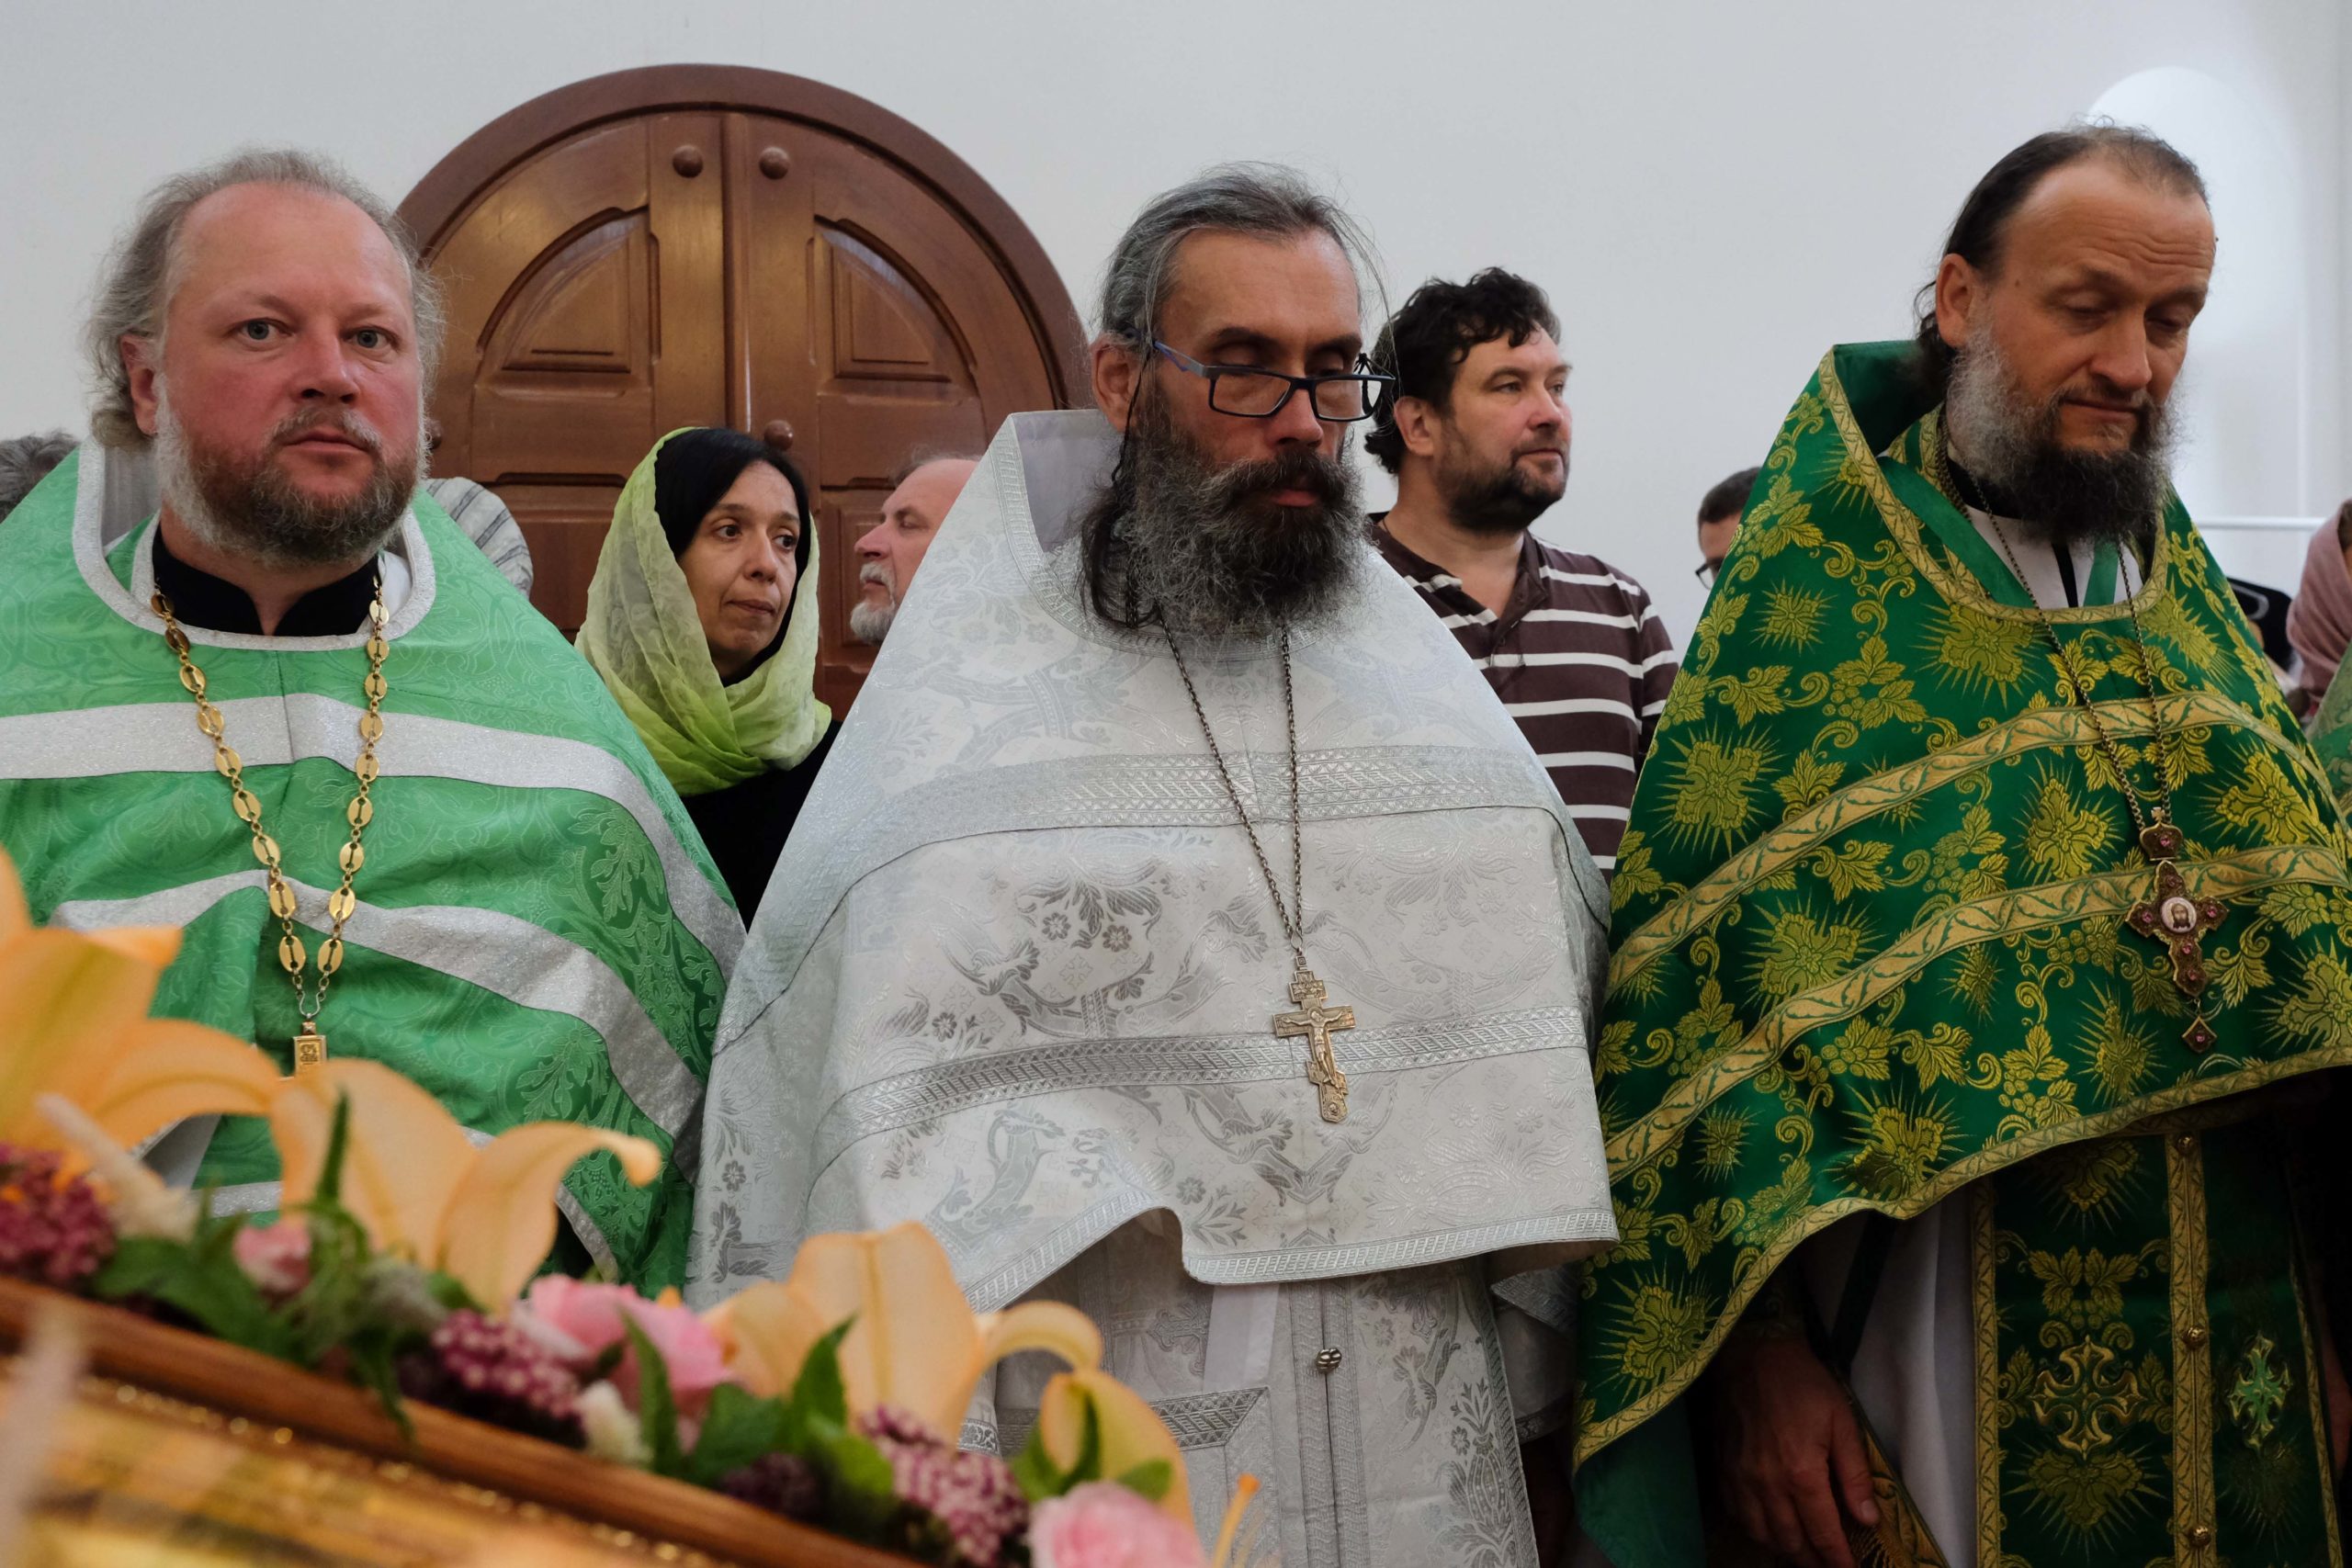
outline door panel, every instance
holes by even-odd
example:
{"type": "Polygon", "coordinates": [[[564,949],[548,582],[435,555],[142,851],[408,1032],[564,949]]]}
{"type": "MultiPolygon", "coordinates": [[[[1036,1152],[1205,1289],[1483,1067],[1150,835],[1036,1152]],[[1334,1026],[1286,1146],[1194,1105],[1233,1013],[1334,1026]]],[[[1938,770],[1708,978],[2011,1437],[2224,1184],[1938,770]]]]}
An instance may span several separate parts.
{"type": "Polygon", "coordinates": [[[549,248],[490,321],[473,390],[468,447],[500,454],[499,476],[560,473],[576,467],[582,454],[622,449],[653,421],[656,344],[652,306],[655,257],[649,214],[642,209],[606,219],[549,248]]]}
{"type": "Polygon", "coordinates": [[[680,424],[729,424],[782,443],[814,487],[821,553],[820,694],[844,709],[872,656],[845,636],[857,578],[854,542],[876,518],[892,473],[919,450],[978,450],[1008,413],[1064,402],[1076,348],[1075,319],[1034,241],[974,174],[910,126],[849,95],[771,73],[681,66],[617,73],[552,93],[484,130],[430,175],[405,208],[451,298],[449,346],[431,398],[442,435],[433,470],[475,478],[499,491],[522,523],[537,567],[534,603],[568,631],[576,628],[618,488],[657,437],[680,424]]]}

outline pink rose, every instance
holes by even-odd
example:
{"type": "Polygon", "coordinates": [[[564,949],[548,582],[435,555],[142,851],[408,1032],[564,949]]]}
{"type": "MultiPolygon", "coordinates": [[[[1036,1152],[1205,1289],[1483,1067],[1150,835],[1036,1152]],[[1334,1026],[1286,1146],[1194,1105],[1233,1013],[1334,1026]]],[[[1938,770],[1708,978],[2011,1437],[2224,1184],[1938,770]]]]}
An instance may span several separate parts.
{"type": "Polygon", "coordinates": [[[1063,1496],[1038,1503],[1033,1511],[1029,1539],[1034,1568],[1205,1568],[1204,1551],[1189,1526],[1175,1519],[1138,1494],[1114,1483],[1100,1482],[1080,1485],[1063,1496]]]}
{"type": "MultiPolygon", "coordinates": [[[[541,1327],[554,1331],[552,1336],[539,1336],[541,1342],[559,1348],[567,1340],[578,1352],[558,1349],[575,1371],[582,1371],[614,1347],[626,1343],[625,1312],[662,1355],[673,1397],[684,1414],[699,1416],[711,1390],[729,1378],[718,1340],[695,1314],[666,1295],[662,1301],[649,1300],[626,1286],[584,1282],[557,1274],[537,1278],[514,1310],[514,1318],[528,1333],[541,1327]]],[[[610,1379],[632,1404],[637,1397],[638,1375],[633,1349],[626,1351],[610,1379]]]]}
{"type": "Polygon", "coordinates": [[[266,1298],[273,1302],[283,1301],[300,1292],[310,1282],[311,1240],[306,1221],[288,1217],[266,1227],[244,1226],[236,1233],[232,1246],[237,1264],[266,1298]]]}

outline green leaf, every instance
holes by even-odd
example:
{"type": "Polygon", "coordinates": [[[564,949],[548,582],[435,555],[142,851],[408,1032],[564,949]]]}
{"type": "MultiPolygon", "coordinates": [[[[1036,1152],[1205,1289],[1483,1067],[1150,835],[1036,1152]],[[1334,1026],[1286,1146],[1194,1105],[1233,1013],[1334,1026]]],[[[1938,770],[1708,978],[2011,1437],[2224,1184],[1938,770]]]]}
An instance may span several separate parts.
{"type": "MultiPolygon", "coordinates": [[[[1026,1445],[1009,1468],[1030,1503],[1062,1495],[1082,1483],[1102,1479],[1101,1438],[1098,1411],[1091,1395],[1081,1395],[1085,1400],[1080,1452],[1074,1464],[1065,1472],[1056,1463],[1044,1444],[1041,1428],[1034,1428],[1026,1445]]],[[[1169,1483],[1165,1461],[1148,1461],[1130,1473],[1142,1473],[1159,1467],[1159,1490],[1163,1494],[1169,1483]]],[[[1147,1493],[1157,1501],[1159,1493],[1147,1493]]]]}
{"type": "Polygon", "coordinates": [[[663,1357],[631,1314],[624,1310],[620,1316],[637,1359],[640,1430],[650,1454],[650,1468],[662,1476],[679,1477],[685,1472],[679,1440],[677,1414],[663,1357]]]}
{"type": "Polygon", "coordinates": [[[428,1294],[443,1307],[448,1310],[470,1309],[488,1313],[489,1309],[485,1303],[476,1302],[465,1286],[453,1276],[435,1270],[425,1273],[428,1294]]]}
{"type": "Polygon", "coordinates": [[[1064,1495],[1074,1483],[1054,1461],[1046,1449],[1040,1433],[1033,1429],[1028,1442],[1011,1462],[1010,1471],[1026,1498],[1032,1505],[1064,1495]]]}
{"type": "Polygon", "coordinates": [[[826,1422],[846,1430],[848,1420],[845,1388],[839,1362],[839,1346],[855,1320],[854,1315],[834,1327],[811,1347],[796,1379],[791,1398],[792,1406],[807,1419],[826,1422]]]}
{"type": "Polygon", "coordinates": [[[1135,1466],[1115,1478],[1116,1483],[1138,1494],[1149,1501],[1157,1503],[1163,1499],[1172,1483],[1172,1467],[1165,1459],[1154,1459],[1135,1466]]]}
{"type": "Polygon", "coordinates": [[[305,1215],[310,1242],[308,1283],[278,1309],[278,1314],[292,1329],[298,1357],[307,1365],[313,1365],[368,1325],[370,1300],[366,1273],[371,1252],[363,1232],[346,1219],[340,1224],[332,1212],[314,1208],[305,1215]]]}
{"type": "Polygon", "coordinates": [[[386,1328],[373,1327],[360,1331],[345,1343],[352,1380],[374,1393],[386,1414],[396,1423],[404,1439],[414,1441],[414,1431],[399,1386],[396,1361],[406,1337],[386,1328]]]}
{"type": "Polygon", "coordinates": [[[878,1540],[901,1509],[889,1461],[874,1444],[836,1423],[820,1418],[808,1422],[808,1457],[826,1476],[829,1519],[839,1529],[866,1540],[878,1540]]]}
{"type": "Polygon", "coordinates": [[[347,1093],[338,1092],[327,1152],[314,1194],[314,1200],[339,1205],[341,1181],[348,1142],[349,1100],[347,1093]]]}
{"type": "Polygon", "coordinates": [[[199,1235],[199,1245],[184,1244],[158,1237],[126,1237],[92,1283],[94,1293],[109,1302],[146,1296],[184,1313],[210,1334],[231,1343],[283,1359],[297,1359],[293,1334],[271,1312],[255,1286],[238,1266],[228,1246],[239,1225],[221,1226],[217,1238],[199,1235]]]}
{"type": "Polygon", "coordinates": [[[1091,1394],[1081,1394],[1085,1401],[1080,1453],[1069,1474],[1071,1485],[1102,1479],[1101,1438],[1098,1410],[1091,1394]]]}
{"type": "Polygon", "coordinates": [[[685,1464],[685,1478],[699,1485],[713,1486],[725,1476],[771,1453],[791,1449],[799,1426],[780,1398],[758,1398],[738,1384],[721,1382],[713,1392],[698,1439],[685,1464]]]}

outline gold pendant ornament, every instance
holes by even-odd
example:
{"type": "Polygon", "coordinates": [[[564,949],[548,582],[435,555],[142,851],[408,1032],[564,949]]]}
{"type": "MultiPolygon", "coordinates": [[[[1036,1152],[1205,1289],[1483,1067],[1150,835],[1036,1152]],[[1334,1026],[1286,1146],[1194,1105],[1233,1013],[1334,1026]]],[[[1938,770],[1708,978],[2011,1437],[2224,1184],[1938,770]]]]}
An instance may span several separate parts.
{"type": "Polygon", "coordinates": [[[196,700],[198,727],[214,746],[214,767],[231,784],[232,809],[251,833],[253,853],[265,869],[268,908],[282,926],[277,955],[295,992],[300,1029],[290,1041],[294,1075],[316,1072],[327,1060],[327,1041],[314,1022],[344,956],[343,930],[357,906],[352,884],[364,861],[363,837],[374,813],[368,793],[379,772],[374,750],[384,730],[380,705],[389,689],[382,671],[389,647],[385,635],[388,620],[379,574],[368,610],[371,631],[365,647],[369,668],[362,688],[367,703],[357,726],[361,744],[353,767],[358,788],[345,812],[350,834],[338,854],[342,881],[326,906],[332,927],[317,953],[318,982],[314,992],[305,986],[310,955],[295,927],[297,898],[281,868],[279,844],[263,829],[261,803],[243,783],[242,758],[225,740],[225,717],[207,695],[208,679],[192,659],[191,643],[176,620],[170,600],[160,590],[151,596],[151,607],[164,624],[164,641],[178,660],[180,683],[196,700]]]}
{"type": "Polygon", "coordinates": [[[1297,1010],[1276,1014],[1272,1022],[1276,1038],[1306,1038],[1308,1043],[1306,1077],[1317,1089],[1319,1114],[1324,1122],[1336,1123],[1345,1120],[1348,1109],[1348,1079],[1333,1056],[1331,1033],[1356,1027],[1352,1007],[1327,1007],[1325,984],[1299,962],[1287,991],[1297,1010]]]}
{"type": "Polygon", "coordinates": [[[2156,874],[2154,896],[2131,908],[2125,921],[2134,932],[2165,944],[2174,985],[2195,1006],[2195,1017],[2182,1039],[2199,1055],[2210,1049],[2216,1038],[2199,1000],[2209,980],[2201,950],[2201,938],[2221,927],[2226,913],[2219,900],[2192,898],[2174,860],[2182,848],[2182,838],[2159,807],[2154,819],[2140,835],[2142,850],[2156,874]]]}

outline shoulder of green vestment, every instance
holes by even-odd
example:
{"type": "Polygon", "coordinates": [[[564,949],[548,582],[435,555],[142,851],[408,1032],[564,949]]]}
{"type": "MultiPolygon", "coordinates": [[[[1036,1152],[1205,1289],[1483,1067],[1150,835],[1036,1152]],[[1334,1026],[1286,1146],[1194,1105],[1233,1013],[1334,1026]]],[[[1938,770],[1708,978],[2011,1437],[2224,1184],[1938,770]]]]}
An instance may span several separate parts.
{"type": "Polygon", "coordinates": [[[1675,1398],[1762,1282],[1804,1237],[1863,1208],[1913,1216],[1974,1178],[2173,1110],[2352,1059],[2352,897],[2332,796],[2219,570],[2177,504],[2167,508],[2141,589],[2127,602],[2051,613],[1990,592],[1953,540],[1973,527],[1932,479],[1935,397],[1912,373],[1909,344],[1845,345],[1826,355],[1781,428],[1645,761],[1614,878],[1611,983],[1595,1063],[1623,1242],[1590,1269],[1587,1319],[1587,1452],[1637,1425],[1675,1398]],[[2103,725],[2143,793],[2167,782],[2190,844],[2182,869],[2230,915],[2211,946],[2222,1040],[2200,1054],[2183,1039],[2190,1013],[2158,951],[2121,930],[2150,878],[2098,732],[2103,725]],[[2069,672],[2079,673],[2098,717],[2074,699],[2069,672]]]}

